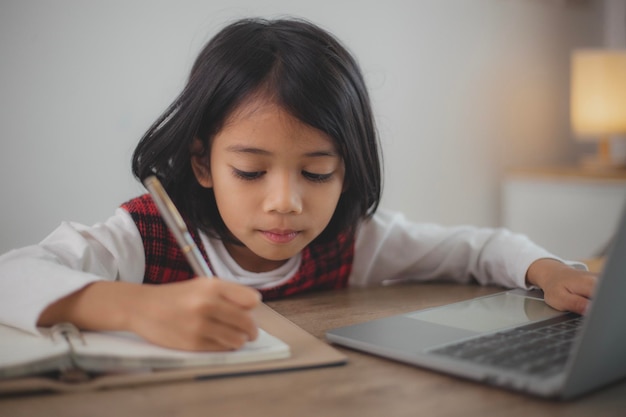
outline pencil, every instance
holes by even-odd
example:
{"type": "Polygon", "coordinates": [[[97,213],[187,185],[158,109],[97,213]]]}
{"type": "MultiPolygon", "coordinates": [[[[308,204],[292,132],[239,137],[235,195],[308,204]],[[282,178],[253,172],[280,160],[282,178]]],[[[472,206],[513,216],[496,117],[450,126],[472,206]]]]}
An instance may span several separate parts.
{"type": "Polygon", "coordinates": [[[167,226],[174,236],[183,253],[194,272],[198,276],[212,277],[213,275],[211,271],[190,234],[186,225],[182,217],[156,176],[149,176],[143,182],[150,194],[167,226]]]}

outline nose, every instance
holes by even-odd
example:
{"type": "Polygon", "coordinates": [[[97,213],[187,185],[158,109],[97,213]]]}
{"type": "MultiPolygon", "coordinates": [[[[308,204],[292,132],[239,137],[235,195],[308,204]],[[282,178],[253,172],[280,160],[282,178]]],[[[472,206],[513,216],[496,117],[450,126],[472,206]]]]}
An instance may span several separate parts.
{"type": "Polygon", "coordinates": [[[273,212],[283,214],[298,214],[302,212],[302,204],[301,191],[297,179],[293,176],[286,173],[275,175],[267,184],[267,193],[264,202],[264,210],[267,212],[273,212]]]}

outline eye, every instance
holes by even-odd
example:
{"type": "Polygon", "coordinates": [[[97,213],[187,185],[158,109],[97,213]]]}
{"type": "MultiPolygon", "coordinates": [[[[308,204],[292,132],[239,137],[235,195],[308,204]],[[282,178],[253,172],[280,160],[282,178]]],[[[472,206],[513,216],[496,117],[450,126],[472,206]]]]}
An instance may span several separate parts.
{"type": "Polygon", "coordinates": [[[248,181],[252,181],[260,178],[264,175],[265,171],[244,171],[233,168],[233,173],[237,178],[248,181]]]}
{"type": "Polygon", "coordinates": [[[306,171],[302,171],[302,175],[307,179],[310,181],[315,182],[322,183],[328,181],[332,178],[333,173],[323,174],[314,173],[306,171]]]}

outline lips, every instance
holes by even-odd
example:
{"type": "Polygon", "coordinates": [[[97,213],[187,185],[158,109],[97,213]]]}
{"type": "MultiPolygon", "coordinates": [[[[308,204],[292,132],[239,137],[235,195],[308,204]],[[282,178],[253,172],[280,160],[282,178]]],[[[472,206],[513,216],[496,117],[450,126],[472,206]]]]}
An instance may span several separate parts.
{"type": "Polygon", "coordinates": [[[294,240],[298,236],[299,232],[291,230],[262,230],[261,232],[264,237],[268,240],[273,243],[282,244],[288,243],[294,240]]]}

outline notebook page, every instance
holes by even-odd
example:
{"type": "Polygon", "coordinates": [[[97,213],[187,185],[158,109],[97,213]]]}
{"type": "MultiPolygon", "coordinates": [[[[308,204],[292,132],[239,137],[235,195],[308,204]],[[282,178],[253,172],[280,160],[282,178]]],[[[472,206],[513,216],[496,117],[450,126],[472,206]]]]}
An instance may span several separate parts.
{"type": "Polygon", "coordinates": [[[85,369],[96,370],[115,370],[145,368],[172,368],[198,366],[223,365],[286,358],[290,355],[289,346],[277,338],[259,328],[259,337],[254,341],[248,343],[238,350],[227,352],[192,352],[165,348],[153,344],[130,332],[82,332],[84,343],[75,339],[72,344],[74,349],[76,363],[85,369]]]}
{"type": "Polygon", "coordinates": [[[0,378],[5,378],[37,373],[56,369],[60,367],[69,365],[69,347],[66,341],[61,337],[53,340],[48,329],[40,329],[41,335],[32,334],[9,326],[0,325],[0,378]]]}

